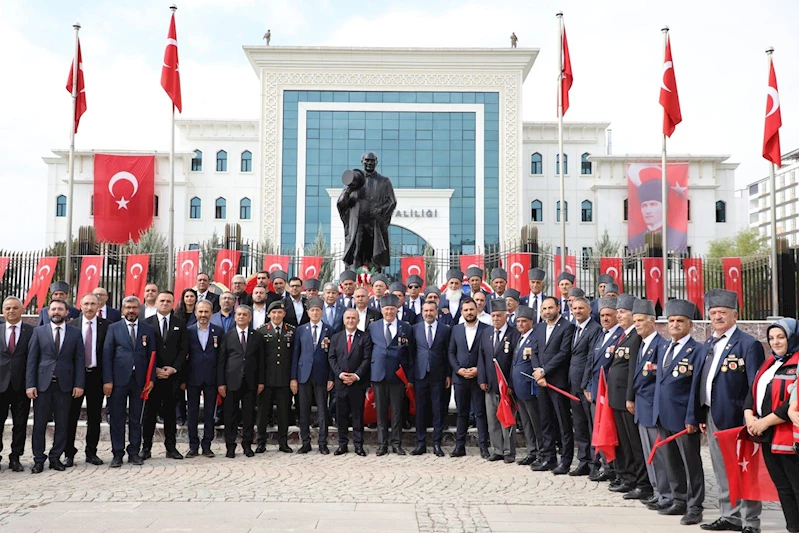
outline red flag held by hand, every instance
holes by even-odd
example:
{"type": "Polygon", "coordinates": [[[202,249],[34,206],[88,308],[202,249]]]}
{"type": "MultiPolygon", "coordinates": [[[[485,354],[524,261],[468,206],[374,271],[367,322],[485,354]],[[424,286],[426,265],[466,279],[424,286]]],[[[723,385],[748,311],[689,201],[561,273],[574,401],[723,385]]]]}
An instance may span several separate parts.
{"type": "Polygon", "coordinates": [[[666,36],[666,41],[665,56],[663,65],[662,80],[659,102],[662,106],[664,110],[663,123],[663,134],[670,138],[676,127],[682,120],[678,93],[670,43],[670,37],[666,36]]]}
{"type": "Polygon", "coordinates": [[[497,360],[493,359],[496,374],[499,387],[499,392],[500,398],[496,414],[498,420],[504,428],[508,428],[514,426],[516,422],[515,417],[515,406],[511,397],[508,391],[508,385],[503,372],[497,360]]]}
{"type": "MultiPolygon", "coordinates": [[[[74,132],[77,133],[80,119],[82,115],[87,109],[85,90],[85,83],[83,69],[81,48],[79,42],[77,51],[78,61],[77,96],[77,100],[75,104],[74,127],[74,132]]],[[[72,95],[74,82],[74,59],[69,69],[69,74],[66,86],[67,91],[72,95]]]]}
{"type": "Polygon", "coordinates": [[[376,414],[375,395],[373,387],[369,387],[367,391],[365,396],[363,417],[363,421],[364,425],[372,424],[376,423],[377,418],[376,414]]]}
{"type": "Polygon", "coordinates": [[[658,448],[683,436],[684,435],[688,434],[688,430],[686,429],[663,440],[660,439],[660,435],[657,436],[656,441],[652,444],[652,449],[647,459],[647,464],[651,464],[654,460],[655,454],[658,448]]]}
{"type": "Polygon", "coordinates": [[[772,59],[770,57],[769,62],[770,66],[768,88],[764,136],[763,153],[763,157],[773,163],[779,168],[781,165],[781,153],[779,135],[779,130],[782,124],[781,119],[781,109],[776,77],[772,59]]]}
{"type": "Polygon", "coordinates": [[[724,462],[728,481],[730,501],[734,504],[740,499],[759,501],[780,501],[774,484],[767,470],[763,457],[762,447],[771,445],[767,443],[762,444],[750,441],[746,427],[743,426],[715,432],[715,437],[718,442],[724,462]]]}
{"type": "Polygon", "coordinates": [[[406,394],[405,394],[409,401],[409,412],[412,416],[416,414],[416,406],[414,390],[413,388],[408,388],[407,386],[409,382],[401,364],[396,372],[396,374],[406,387],[406,394]]]}
{"type": "Polygon", "coordinates": [[[162,86],[172,101],[175,108],[182,113],[182,106],[180,80],[178,54],[178,46],[175,23],[175,15],[173,10],[169,29],[162,68],[161,81],[162,86]]]}
{"type": "Polygon", "coordinates": [[[597,453],[602,452],[608,462],[615,460],[616,456],[616,447],[619,443],[617,430],[613,411],[609,403],[607,387],[604,369],[601,370],[596,401],[597,405],[592,438],[592,444],[595,448],[597,453]]]}
{"type": "Polygon", "coordinates": [[[150,391],[147,389],[152,382],[152,376],[155,364],[156,355],[156,351],[154,349],[151,354],[146,377],[145,385],[141,393],[141,397],[144,401],[148,400],[150,391]]]}

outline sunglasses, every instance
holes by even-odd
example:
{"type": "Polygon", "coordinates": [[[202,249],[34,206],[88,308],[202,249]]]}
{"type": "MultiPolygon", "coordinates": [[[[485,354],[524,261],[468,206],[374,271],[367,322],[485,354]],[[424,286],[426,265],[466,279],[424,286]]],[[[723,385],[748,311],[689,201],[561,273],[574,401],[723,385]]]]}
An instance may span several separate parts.
{"type": "Polygon", "coordinates": [[[414,285],[409,285],[408,288],[411,289],[418,289],[422,288],[418,285],[414,285]]]}

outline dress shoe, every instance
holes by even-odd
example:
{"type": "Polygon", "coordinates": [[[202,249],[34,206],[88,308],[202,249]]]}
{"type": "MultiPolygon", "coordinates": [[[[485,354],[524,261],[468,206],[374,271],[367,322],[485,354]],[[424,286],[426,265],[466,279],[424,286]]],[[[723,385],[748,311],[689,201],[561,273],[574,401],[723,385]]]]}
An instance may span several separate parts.
{"type": "Polygon", "coordinates": [[[20,462],[17,458],[10,458],[9,461],[9,467],[12,471],[16,472],[20,472],[24,471],[24,468],[20,462]]]}
{"type": "Polygon", "coordinates": [[[379,447],[376,453],[376,457],[377,455],[378,457],[386,455],[388,452],[387,446],[384,445],[379,447]]]}
{"type": "Polygon", "coordinates": [[[659,502],[659,496],[655,494],[652,494],[649,498],[640,500],[642,501],[640,502],[645,505],[646,505],[659,502]]]}
{"type": "Polygon", "coordinates": [[[621,483],[621,484],[609,487],[608,491],[619,493],[626,493],[631,492],[634,488],[634,486],[628,483],[621,483]]]}
{"type": "Polygon", "coordinates": [[[123,457],[121,456],[114,456],[110,464],[109,465],[110,468],[119,468],[122,466],[123,462],[123,457]]]}
{"type": "Polygon", "coordinates": [[[144,460],[142,458],[139,454],[129,454],[128,459],[128,463],[133,465],[140,466],[144,464],[144,460]]]}
{"type": "Polygon", "coordinates": [[[403,456],[407,455],[405,451],[401,446],[396,446],[398,447],[392,447],[392,452],[397,455],[402,456],[403,456]]]}
{"type": "Polygon", "coordinates": [[[742,531],[742,526],[736,525],[725,518],[721,517],[716,520],[710,523],[701,525],[700,529],[707,531],[742,531]]]}
{"type": "Polygon", "coordinates": [[[99,466],[105,463],[96,455],[87,455],[86,458],[86,463],[98,466],[99,466]]]}
{"type": "Polygon", "coordinates": [[[743,528],[742,529],[742,533],[760,533],[760,530],[761,529],[748,526],[743,528]]]}
{"type": "Polygon", "coordinates": [[[600,471],[598,481],[612,481],[616,479],[616,476],[615,471],[609,470],[603,470],[605,471],[600,471]]]}
{"type": "Polygon", "coordinates": [[[614,488],[619,486],[623,484],[623,483],[620,479],[616,478],[615,478],[610,481],[609,486],[610,488],[614,488]]]}
{"type": "Polygon", "coordinates": [[[569,473],[569,466],[561,464],[552,470],[553,475],[564,475],[568,473],[569,473]]]}
{"type": "Polygon", "coordinates": [[[532,466],[531,469],[537,472],[554,470],[558,465],[553,461],[549,461],[541,463],[537,466],[532,466]]]}
{"type": "Polygon", "coordinates": [[[635,488],[628,492],[623,495],[623,499],[628,500],[647,500],[654,495],[653,494],[640,488],[635,488]]]}
{"type": "Polygon", "coordinates": [[[529,456],[529,455],[518,461],[518,464],[524,466],[528,466],[532,464],[536,459],[535,456],[529,456]]]}
{"type": "Polygon", "coordinates": [[[65,460],[63,461],[63,465],[68,468],[73,467],[75,466],[74,459],[74,457],[70,456],[65,456],[65,460]]]}
{"type": "Polygon", "coordinates": [[[318,448],[318,452],[321,454],[326,455],[331,454],[327,445],[319,445],[318,448]]]}
{"type": "Polygon", "coordinates": [[[490,454],[487,448],[481,448],[480,451],[481,458],[486,459],[490,458],[490,454]]]}
{"type": "Polygon", "coordinates": [[[171,450],[168,450],[165,455],[167,459],[168,458],[177,460],[181,460],[184,458],[182,454],[175,449],[171,450]]]}
{"type": "Polygon", "coordinates": [[[31,473],[34,474],[38,474],[43,472],[44,468],[44,464],[42,463],[34,463],[34,464],[31,469],[31,473]]]}
{"type": "Polygon", "coordinates": [[[411,453],[410,451],[410,455],[415,456],[417,456],[422,455],[427,453],[426,446],[417,446],[411,453]]]}
{"type": "Polygon", "coordinates": [[[461,447],[457,447],[451,452],[450,457],[462,457],[466,455],[466,451],[465,448],[461,447]]]}
{"type": "Polygon", "coordinates": [[[515,463],[515,458],[516,457],[508,455],[510,456],[504,456],[503,461],[507,464],[511,464],[515,463]]]}
{"type": "Polygon", "coordinates": [[[287,453],[293,453],[293,449],[286,444],[281,444],[278,449],[280,452],[287,453]]]}
{"type": "Polygon", "coordinates": [[[576,477],[584,476],[588,476],[590,472],[590,467],[586,464],[584,464],[579,466],[575,469],[569,472],[569,476],[576,477]]]}
{"type": "Polygon", "coordinates": [[[334,455],[337,456],[342,455],[348,453],[348,446],[346,445],[342,445],[344,446],[340,446],[335,450],[334,455]]]}
{"type": "Polygon", "coordinates": [[[266,452],[266,444],[264,443],[260,444],[258,444],[255,450],[256,455],[257,454],[261,454],[266,452]]]}
{"type": "Polygon", "coordinates": [[[198,450],[194,449],[190,449],[185,455],[185,458],[194,458],[198,456],[199,454],[198,450]]]}
{"type": "Polygon", "coordinates": [[[503,456],[498,454],[492,454],[491,456],[486,459],[490,462],[494,462],[503,460],[503,456]]]}
{"type": "Polygon", "coordinates": [[[66,467],[60,460],[56,459],[54,460],[50,460],[49,465],[49,469],[58,471],[62,471],[66,470],[66,467]]]}
{"type": "Polygon", "coordinates": [[[202,455],[205,457],[209,458],[213,458],[215,457],[215,453],[209,449],[205,450],[203,450],[202,455]]]}
{"type": "Polygon", "coordinates": [[[682,515],[686,514],[686,506],[683,504],[671,503],[673,504],[668,507],[659,511],[658,510],[658,514],[665,515],[682,515]]]}
{"type": "Polygon", "coordinates": [[[367,453],[363,447],[356,447],[355,450],[355,454],[359,456],[363,457],[367,456],[367,453]]]}
{"type": "Polygon", "coordinates": [[[235,451],[231,449],[228,449],[225,456],[227,457],[225,458],[235,458],[236,456],[235,451]]]}
{"type": "Polygon", "coordinates": [[[152,457],[150,449],[143,449],[140,455],[141,460],[146,460],[151,458],[152,457]]]}
{"type": "Polygon", "coordinates": [[[303,444],[297,453],[300,454],[306,454],[310,452],[311,450],[311,448],[310,444],[303,444]]]}
{"type": "Polygon", "coordinates": [[[250,445],[246,446],[243,446],[243,452],[246,457],[254,457],[255,454],[250,445]]]}
{"type": "Polygon", "coordinates": [[[590,481],[596,482],[600,482],[601,475],[600,471],[596,469],[592,469],[590,472],[588,477],[590,481]]]}
{"type": "Polygon", "coordinates": [[[434,455],[438,457],[443,457],[445,456],[445,452],[443,450],[440,445],[434,445],[434,455]]]}
{"type": "Polygon", "coordinates": [[[688,511],[683,517],[680,522],[681,525],[693,525],[698,524],[702,522],[703,516],[701,511],[688,511]]]}
{"type": "Polygon", "coordinates": [[[646,505],[647,509],[657,511],[659,511],[667,509],[672,506],[672,502],[664,502],[662,503],[658,502],[654,502],[646,505]]]}

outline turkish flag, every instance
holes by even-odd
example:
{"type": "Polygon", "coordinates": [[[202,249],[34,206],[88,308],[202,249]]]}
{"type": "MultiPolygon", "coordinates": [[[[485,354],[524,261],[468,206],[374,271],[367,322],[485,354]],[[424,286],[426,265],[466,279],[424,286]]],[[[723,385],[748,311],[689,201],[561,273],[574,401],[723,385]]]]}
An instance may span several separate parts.
{"type": "MultiPolygon", "coordinates": [[[[578,283],[577,275],[576,260],[576,256],[570,255],[566,255],[566,272],[575,275],[575,281],[574,286],[576,287],[578,283]]],[[[554,255],[554,279],[556,284],[558,278],[561,273],[561,255],[554,255]]]]}
{"type": "Polygon", "coordinates": [[[765,122],[763,152],[763,157],[779,167],[781,166],[781,155],[779,135],[779,130],[782,124],[779,94],[777,84],[776,76],[773,64],[773,60],[770,57],[769,79],[767,93],[767,101],[765,122]]]}
{"type": "Polygon", "coordinates": [[[738,294],[738,299],[739,309],[743,309],[744,304],[742,282],[742,263],[740,257],[734,257],[730,258],[722,258],[722,265],[724,270],[725,284],[725,290],[733,291],[738,294]]]}
{"type": "Polygon", "coordinates": [[[99,287],[101,273],[103,264],[104,256],[83,256],[81,263],[81,268],[77,295],[79,299],[84,295],[91,293],[95,288],[99,287]]]}
{"type": "Polygon", "coordinates": [[[10,262],[10,258],[8,257],[0,257],[0,280],[1,280],[10,262]]]}
{"type": "Polygon", "coordinates": [[[670,37],[667,36],[660,93],[659,102],[662,106],[664,110],[663,125],[663,134],[669,138],[672,134],[677,126],[682,120],[678,93],[672,57],[670,42],[670,37]]]}
{"type": "MultiPolygon", "coordinates": [[[[653,163],[634,163],[628,165],[628,245],[631,250],[639,250],[645,246],[647,233],[662,233],[662,165],[653,163]]],[[[668,228],[668,246],[670,251],[687,252],[688,206],[688,187],[689,167],[687,163],[667,164],[668,200],[667,224],[668,228]]]]}
{"type": "Polygon", "coordinates": [[[287,255],[265,255],[264,260],[263,269],[270,273],[270,274],[276,270],[281,270],[288,273],[288,266],[291,258],[287,255]]]}
{"type": "MultiPolygon", "coordinates": [[[[82,115],[87,109],[87,105],[85,91],[85,84],[80,43],[78,42],[77,56],[78,62],[77,95],[77,99],[75,103],[74,126],[74,132],[77,133],[80,119],[82,115]]],[[[66,89],[72,95],[74,82],[74,58],[70,67],[66,89]]]]}
{"type": "Polygon", "coordinates": [[[29,288],[23,303],[23,308],[26,308],[31,302],[34,296],[37,298],[38,312],[42,309],[48,292],[50,283],[54,275],[58,259],[58,257],[43,257],[39,259],[29,288]]]}
{"type": "Polygon", "coordinates": [[[616,447],[619,443],[617,429],[613,412],[609,402],[604,368],[600,374],[596,403],[597,404],[592,437],[592,443],[597,453],[602,452],[608,462],[615,460],[616,456],[616,447]]]}
{"type": "Polygon", "coordinates": [[[402,366],[400,365],[398,369],[395,373],[406,387],[405,394],[409,401],[409,412],[412,416],[416,414],[416,406],[414,390],[413,388],[408,388],[407,386],[409,382],[402,366]]]}
{"type": "Polygon", "coordinates": [[[573,83],[573,76],[567,39],[566,32],[564,25],[562,37],[562,69],[560,83],[562,110],[561,116],[565,115],[569,107],[569,91],[573,83]]]}
{"type": "Polygon", "coordinates": [[[662,257],[654,258],[643,258],[643,261],[645,278],[646,298],[656,303],[661,300],[661,305],[665,305],[665,302],[662,302],[664,270],[662,257]]]}
{"type": "Polygon", "coordinates": [[[424,290],[426,283],[426,273],[425,260],[424,256],[417,256],[413,257],[401,257],[401,275],[403,283],[407,283],[407,278],[412,275],[417,275],[421,277],[423,281],[422,286],[422,290],[424,290]]]}
{"type": "Polygon", "coordinates": [[[128,296],[136,296],[141,299],[144,295],[144,290],[147,283],[147,279],[149,263],[149,254],[136,254],[127,256],[126,263],[126,270],[125,293],[128,296]]]}
{"type": "Polygon", "coordinates": [[[746,428],[742,426],[714,432],[724,461],[728,481],[730,501],[734,504],[740,499],[759,501],[779,501],[776,488],[764,463],[762,447],[770,444],[761,444],[750,441],[746,428]]]}
{"type": "Polygon", "coordinates": [[[175,295],[175,300],[174,304],[176,308],[181,296],[184,289],[194,287],[199,265],[199,250],[189,250],[187,251],[178,251],[176,260],[177,266],[176,270],[174,291],[175,295]]]}
{"type": "Polygon", "coordinates": [[[318,277],[321,271],[322,265],[324,258],[319,256],[302,256],[300,260],[300,268],[299,277],[304,280],[318,277]]]}
{"type": "Polygon", "coordinates": [[[214,277],[214,281],[220,283],[229,289],[232,287],[232,277],[237,274],[241,254],[240,250],[220,249],[217,254],[214,277]]]}
{"type": "Polygon", "coordinates": [[[366,393],[364,403],[363,421],[364,425],[372,424],[376,423],[377,419],[376,410],[376,404],[375,395],[373,387],[369,387],[366,393]]]}
{"type": "Polygon", "coordinates": [[[182,111],[180,80],[178,54],[178,46],[175,23],[175,15],[173,11],[169,28],[161,74],[161,85],[172,101],[175,108],[180,112],[182,111]]]}
{"type": "Polygon", "coordinates": [[[484,270],[484,255],[460,255],[459,258],[459,262],[460,270],[465,273],[468,268],[473,267],[477,267],[484,270]]]}
{"type": "Polygon", "coordinates": [[[508,277],[507,286],[520,292],[522,296],[528,295],[530,291],[529,286],[527,272],[531,267],[531,253],[507,253],[508,277]]]}
{"type": "Polygon", "coordinates": [[[150,390],[147,390],[152,382],[153,372],[155,364],[156,355],[156,351],[154,349],[151,354],[148,366],[145,385],[140,395],[143,400],[147,401],[149,398],[150,390]]]}
{"type": "Polygon", "coordinates": [[[141,233],[147,230],[152,224],[154,205],[154,156],[122,156],[99,154],[94,156],[94,222],[98,241],[124,245],[129,241],[138,242],[141,233]]]}
{"type": "Polygon", "coordinates": [[[687,299],[695,304],[702,314],[704,314],[704,296],[705,292],[704,288],[703,269],[702,259],[698,258],[685,258],[683,261],[683,268],[685,275],[685,279],[687,299]]]}
{"type": "Polygon", "coordinates": [[[615,258],[600,258],[600,274],[606,274],[613,277],[614,281],[619,287],[620,293],[624,292],[623,285],[623,278],[622,274],[623,268],[623,258],[613,257],[615,258]]]}
{"type": "Polygon", "coordinates": [[[498,382],[500,397],[499,403],[497,407],[496,417],[504,428],[508,428],[514,426],[516,422],[515,417],[515,406],[508,390],[508,384],[503,372],[495,357],[493,361],[498,382]]]}

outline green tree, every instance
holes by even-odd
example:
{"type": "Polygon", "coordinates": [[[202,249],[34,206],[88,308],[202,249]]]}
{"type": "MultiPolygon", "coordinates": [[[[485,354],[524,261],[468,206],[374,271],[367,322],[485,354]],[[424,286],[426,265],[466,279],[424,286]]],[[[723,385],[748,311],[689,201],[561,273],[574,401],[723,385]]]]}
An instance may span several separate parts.
{"type": "Polygon", "coordinates": [[[612,239],[610,237],[607,229],[606,228],[601,237],[595,241],[594,250],[594,255],[598,257],[617,257],[619,252],[623,245],[621,241],[612,239]]]}
{"type": "Polygon", "coordinates": [[[707,257],[713,259],[719,259],[725,257],[742,257],[742,258],[768,255],[770,251],[769,238],[760,234],[756,228],[744,228],[732,237],[715,239],[709,242],[709,249],[707,257]]]}
{"type": "Polygon", "coordinates": [[[330,255],[330,251],[320,224],[314,241],[305,247],[305,255],[310,256],[319,256],[324,257],[320,271],[317,276],[321,283],[323,285],[333,279],[333,273],[334,261],[330,255]]]}

